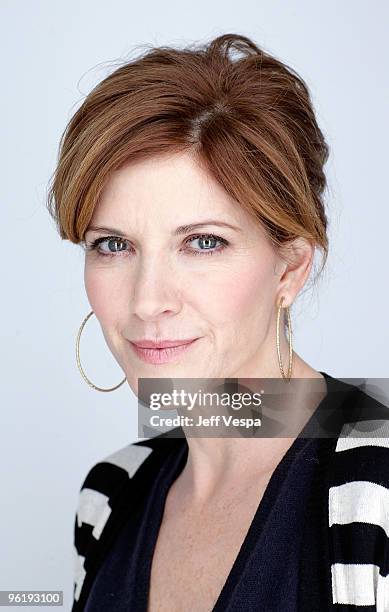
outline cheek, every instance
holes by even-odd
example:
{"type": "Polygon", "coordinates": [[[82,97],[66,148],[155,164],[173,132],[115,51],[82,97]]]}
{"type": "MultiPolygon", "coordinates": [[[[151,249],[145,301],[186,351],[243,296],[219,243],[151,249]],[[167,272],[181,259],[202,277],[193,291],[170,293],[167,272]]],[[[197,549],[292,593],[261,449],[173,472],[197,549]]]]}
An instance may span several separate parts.
{"type": "Polygon", "coordinates": [[[207,318],[221,324],[239,326],[239,322],[248,319],[261,317],[272,308],[275,288],[275,279],[271,261],[262,266],[258,264],[258,257],[253,260],[249,258],[235,266],[220,267],[216,274],[203,278],[198,287],[196,293],[198,303],[202,310],[207,313],[207,318]]]}
{"type": "Polygon", "coordinates": [[[112,270],[105,270],[98,266],[85,264],[84,273],[84,283],[88,299],[92,309],[102,325],[107,329],[113,328],[121,313],[125,312],[125,305],[120,303],[120,299],[123,299],[123,293],[120,289],[120,283],[115,280],[115,275],[113,275],[112,270]]]}

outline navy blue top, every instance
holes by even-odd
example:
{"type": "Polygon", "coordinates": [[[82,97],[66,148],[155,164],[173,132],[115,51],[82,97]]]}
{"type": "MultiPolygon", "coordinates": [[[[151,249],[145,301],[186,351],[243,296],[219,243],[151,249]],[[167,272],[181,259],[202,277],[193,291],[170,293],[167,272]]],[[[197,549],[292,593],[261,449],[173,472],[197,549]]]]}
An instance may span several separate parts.
{"type": "MultiPolygon", "coordinates": [[[[306,502],[315,468],[317,464],[318,439],[297,437],[293,442],[273,472],[245,538],[212,612],[264,611],[269,612],[298,612],[298,591],[300,548],[305,516],[306,502]]],[[[98,571],[86,604],[85,612],[147,612],[147,605],[152,558],[162,520],[165,501],[170,487],[183,469],[188,456],[188,446],[185,437],[161,466],[150,492],[144,500],[136,519],[132,516],[123,527],[98,571]]]]}

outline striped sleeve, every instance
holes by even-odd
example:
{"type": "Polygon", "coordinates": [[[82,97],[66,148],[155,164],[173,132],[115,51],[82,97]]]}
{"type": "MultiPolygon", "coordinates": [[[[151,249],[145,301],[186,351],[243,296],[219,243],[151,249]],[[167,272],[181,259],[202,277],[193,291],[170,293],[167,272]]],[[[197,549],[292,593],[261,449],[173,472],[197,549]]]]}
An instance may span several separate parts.
{"type": "Polygon", "coordinates": [[[362,610],[366,612],[389,612],[389,572],[388,561],[389,539],[389,443],[388,420],[380,422],[370,422],[374,437],[366,438],[360,431],[352,429],[350,425],[345,426],[348,431],[338,439],[335,451],[335,468],[329,488],[329,516],[330,538],[332,543],[331,562],[332,600],[336,611],[341,612],[362,610]]]}
{"type": "Polygon", "coordinates": [[[136,443],[132,443],[108,456],[93,466],[87,474],[79,491],[74,523],[73,562],[73,603],[72,612],[77,612],[82,609],[79,602],[82,589],[88,578],[88,573],[94,565],[99,546],[100,539],[115,506],[115,500],[118,494],[152,451],[150,447],[136,443]]]}

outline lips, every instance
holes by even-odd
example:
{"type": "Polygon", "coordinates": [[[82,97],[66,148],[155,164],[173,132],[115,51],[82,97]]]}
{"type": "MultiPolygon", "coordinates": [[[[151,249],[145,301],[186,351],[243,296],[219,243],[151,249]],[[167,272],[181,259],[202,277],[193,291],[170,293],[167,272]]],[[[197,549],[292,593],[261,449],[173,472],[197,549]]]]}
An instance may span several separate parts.
{"type": "Polygon", "coordinates": [[[193,338],[189,339],[183,340],[176,339],[178,340],[172,340],[158,341],[148,340],[130,341],[134,344],[140,348],[160,349],[174,347],[184,345],[194,341],[197,338],[193,338]]]}
{"type": "Polygon", "coordinates": [[[130,344],[135,354],[143,361],[147,363],[156,365],[170,362],[176,360],[193,346],[199,338],[189,340],[160,341],[158,342],[142,341],[136,342],[130,341],[130,344]],[[140,346],[141,344],[148,346],[140,346]],[[178,341],[181,344],[177,344],[178,341]]]}

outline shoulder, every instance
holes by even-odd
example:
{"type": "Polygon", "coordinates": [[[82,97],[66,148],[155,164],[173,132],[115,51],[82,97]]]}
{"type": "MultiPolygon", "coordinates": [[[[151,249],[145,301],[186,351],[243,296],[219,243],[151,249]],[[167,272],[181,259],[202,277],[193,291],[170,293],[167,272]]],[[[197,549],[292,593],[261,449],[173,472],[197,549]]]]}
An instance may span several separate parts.
{"type": "Polygon", "coordinates": [[[129,502],[135,502],[137,492],[144,486],[148,479],[150,483],[163,462],[161,460],[176,441],[162,434],[153,438],[130,443],[104,457],[93,465],[87,473],[79,490],[74,522],[73,561],[74,575],[74,594],[73,611],[80,609],[77,603],[84,586],[95,570],[97,562],[101,555],[100,549],[105,546],[108,539],[114,532],[121,518],[120,507],[122,500],[130,495],[129,502]]]}
{"type": "Polygon", "coordinates": [[[157,467],[155,461],[150,461],[156,456],[160,458],[167,453],[175,442],[162,434],[150,439],[130,443],[101,459],[90,468],[80,487],[76,516],[78,527],[85,523],[93,527],[92,536],[99,538],[105,523],[116,500],[130,480],[134,483],[138,482],[146,473],[152,477],[152,469],[157,467]]]}
{"type": "Polygon", "coordinates": [[[389,422],[389,408],[385,406],[359,388],[353,395],[354,412],[357,416],[356,420],[344,424],[336,442],[329,478],[328,503],[328,514],[332,554],[331,563],[332,598],[339,610],[344,606],[356,606],[366,610],[366,606],[377,606],[373,609],[382,612],[389,609],[389,422]]]}
{"type": "Polygon", "coordinates": [[[133,442],[104,457],[90,468],[80,488],[76,514],[77,526],[81,527],[83,523],[93,527],[91,534],[98,540],[111,511],[114,500],[117,495],[127,483],[129,479],[133,477],[153,451],[153,446],[146,443],[133,442]]]}

